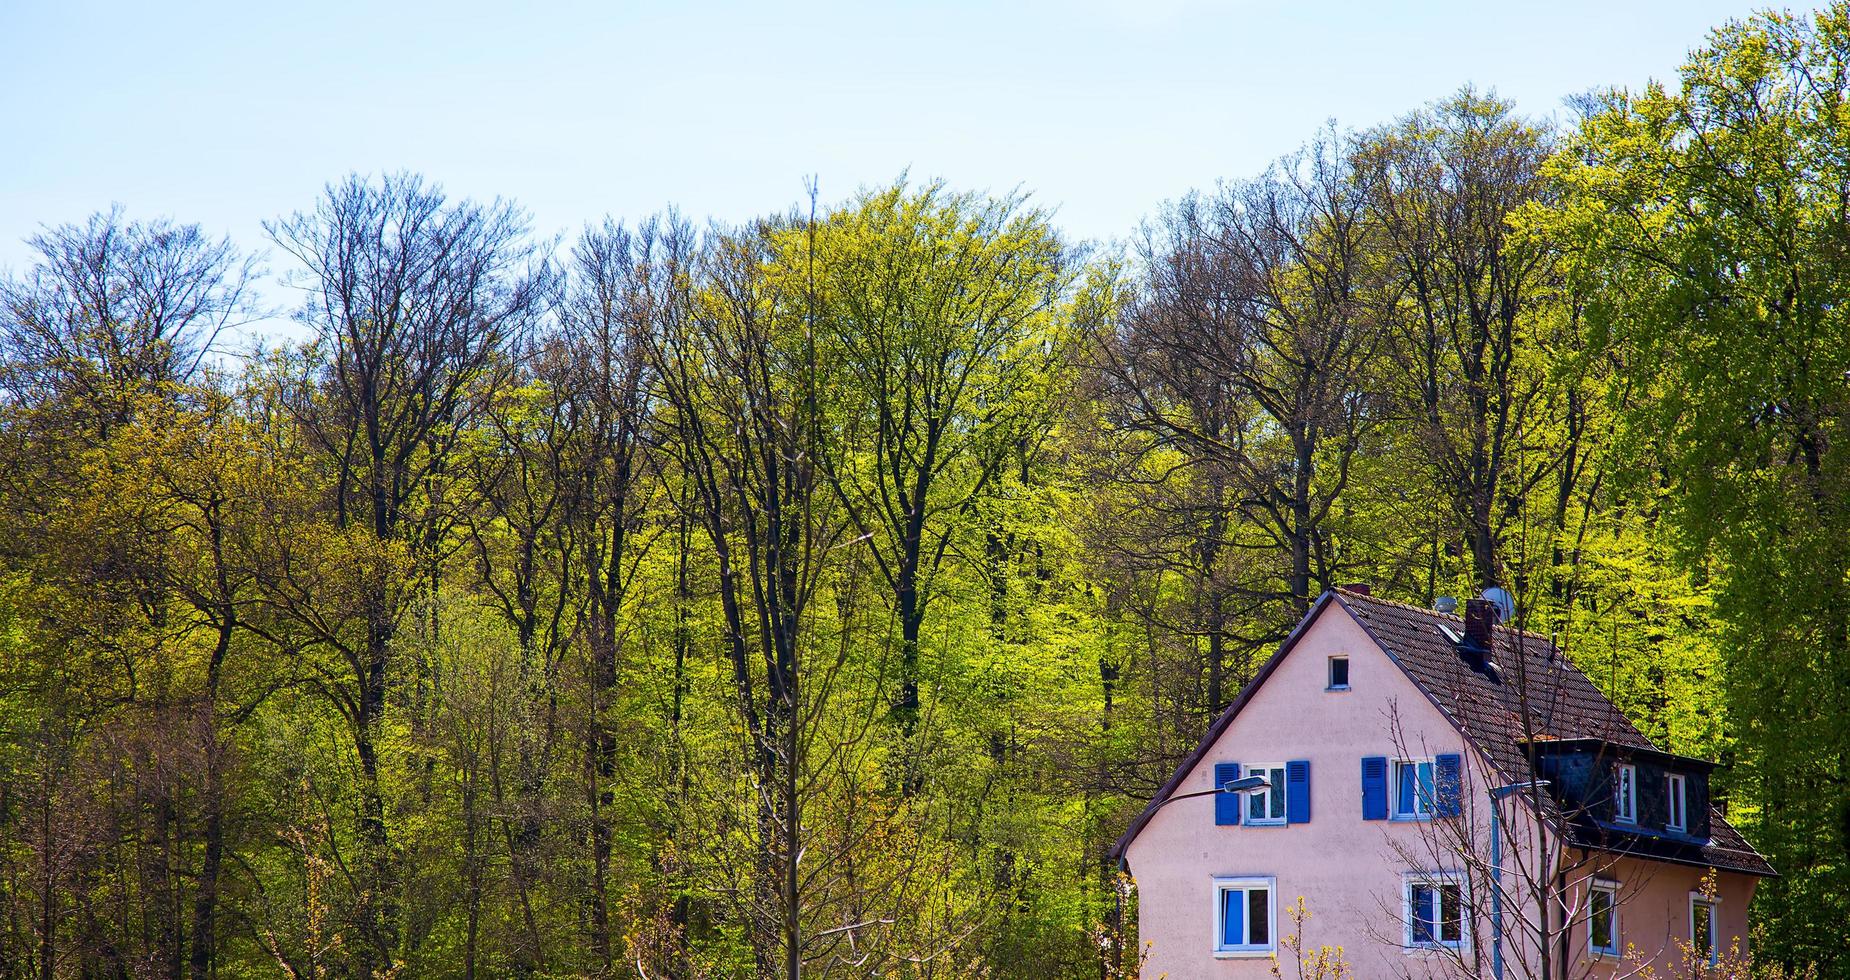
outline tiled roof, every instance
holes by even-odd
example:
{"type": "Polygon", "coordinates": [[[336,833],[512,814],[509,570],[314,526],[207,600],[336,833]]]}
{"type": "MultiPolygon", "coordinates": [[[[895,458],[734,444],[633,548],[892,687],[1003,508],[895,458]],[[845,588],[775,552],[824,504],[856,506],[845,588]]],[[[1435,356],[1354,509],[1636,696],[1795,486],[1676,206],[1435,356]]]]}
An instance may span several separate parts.
{"type": "MultiPolygon", "coordinates": [[[[1203,739],[1114,846],[1113,855],[1123,856],[1131,841],[1258,690],[1308,626],[1332,601],[1342,604],[1497,771],[1493,777],[1510,783],[1530,778],[1523,742],[1534,740],[1599,739],[1623,748],[1657,752],[1656,747],[1545,637],[1501,626],[1494,628],[1490,671],[1473,670],[1458,653],[1456,639],[1463,631],[1462,618],[1342,589],[1326,592],[1231,706],[1216,719],[1203,739]]],[[[1604,830],[1590,822],[1569,821],[1569,844],[1760,875],[1773,875],[1773,869],[1718,812],[1713,810],[1710,843],[1699,845],[1604,830]]]]}
{"type": "Polygon", "coordinates": [[[1646,749],[1655,748],[1603,694],[1544,638],[1505,627],[1494,627],[1491,662],[1496,665],[1496,676],[1474,670],[1460,657],[1453,636],[1463,633],[1462,619],[1436,611],[1339,590],[1335,596],[1468,738],[1479,747],[1506,783],[1527,778],[1527,762],[1519,743],[1533,739],[1598,738],[1619,746],[1646,749]],[[1534,729],[1524,730],[1525,713],[1534,729]]]}
{"type": "MultiPolygon", "coordinates": [[[[1460,656],[1452,637],[1463,631],[1460,617],[1338,589],[1335,596],[1483,754],[1506,783],[1530,778],[1523,742],[1534,740],[1598,739],[1624,749],[1659,751],[1592,682],[1544,637],[1500,626],[1493,629],[1492,671],[1474,671],[1460,656]]],[[[1766,876],[1775,872],[1719,811],[1712,808],[1711,840],[1703,845],[1603,829],[1589,819],[1569,821],[1569,844],[1766,876]]]]}

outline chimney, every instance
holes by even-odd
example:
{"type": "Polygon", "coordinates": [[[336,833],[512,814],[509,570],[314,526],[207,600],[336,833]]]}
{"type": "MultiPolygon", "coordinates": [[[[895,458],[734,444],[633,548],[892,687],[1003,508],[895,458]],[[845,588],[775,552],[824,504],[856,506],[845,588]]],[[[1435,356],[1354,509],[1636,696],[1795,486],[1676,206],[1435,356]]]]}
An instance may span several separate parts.
{"type": "Polygon", "coordinates": [[[1495,603],[1487,599],[1473,598],[1465,602],[1464,634],[1459,646],[1460,654],[1474,670],[1483,670],[1492,649],[1492,629],[1499,617],[1499,611],[1495,603]]]}
{"type": "Polygon", "coordinates": [[[1343,590],[1362,596],[1372,596],[1372,586],[1368,583],[1352,583],[1341,586],[1343,590]]]}

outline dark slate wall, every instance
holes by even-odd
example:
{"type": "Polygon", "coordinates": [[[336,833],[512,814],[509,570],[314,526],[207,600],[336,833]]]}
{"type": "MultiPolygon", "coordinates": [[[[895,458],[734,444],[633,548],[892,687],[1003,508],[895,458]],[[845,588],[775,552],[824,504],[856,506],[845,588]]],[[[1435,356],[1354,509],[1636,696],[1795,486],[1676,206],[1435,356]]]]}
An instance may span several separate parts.
{"type": "Polygon", "coordinates": [[[1638,794],[1638,818],[1641,826],[1653,829],[1664,829],[1668,820],[1668,802],[1667,771],[1664,766],[1640,762],[1636,765],[1638,794]]]}
{"type": "Polygon", "coordinates": [[[1596,766],[1592,752],[1546,753],[1540,760],[1541,776],[1553,783],[1554,795],[1570,808],[1590,807],[1592,815],[1597,819],[1608,819],[1610,815],[1606,772],[1603,767],[1596,766]]]}
{"type": "MultiPolygon", "coordinates": [[[[1538,776],[1552,782],[1554,796],[1570,808],[1583,808],[1588,815],[1601,822],[1613,822],[1616,808],[1613,794],[1617,767],[1624,760],[1610,750],[1579,749],[1572,751],[1545,752],[1537,760],[1538,776]]],[[[1686,778],[1688,834],[1705,840],[1711,834],[1707,774],[1699,771],[1679,770],[1656,761],[1635,761],[1638,799],[1638,827],[1663,832],[1668,822],[1668,774],[1681,771],[1686,778]]]]}
{"type": "Polygon", "coordinates": [[[1708,773],[1688,773],[1687,780],[1689,834],[1705,841],[1712,836],[1709,784],[1708,773]]]}

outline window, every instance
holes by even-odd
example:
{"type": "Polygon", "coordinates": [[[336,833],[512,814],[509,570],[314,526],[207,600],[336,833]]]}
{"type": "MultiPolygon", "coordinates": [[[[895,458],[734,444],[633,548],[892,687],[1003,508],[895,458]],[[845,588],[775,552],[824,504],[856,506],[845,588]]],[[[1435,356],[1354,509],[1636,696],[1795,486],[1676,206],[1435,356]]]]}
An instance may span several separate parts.
{"type": "Polygon", "coordinates": [[[1688,830],[1686,780],[1683,775],[1672,774],[1667,777],[1667,811],[1666,826],[1668,830],[1682,832],[1688,830]]]}
{"type": "Polygon", "coordinates": [[[1349,659],[1345,656],[1333,656],[1328,659],[1328,690],[1339,691],[1349,689],[1349,659]]]}
{"type": "Polygon", "coordinates": [[[1216,918],[1216,955],[1265,954],[1274,951],[1272,895],[1275,889],[1271,878],[1220,878],[1215,880],[1216,918]]]}
{"type": "Polygon", "coordinates": [[[1281,825],[1286,823],[1286,768],[1282,765],[1248,764],[1245,771],[1251,776],[1266,776],[1269,788],[1249,791],[1246,795],[1245,823],[1249,825],[1281,825]]]}
{"type": "Polygon", "coordinates": [[[1404,879],[1404,944],[1411,948],[1461,948],[1466,940],[1466,917],[1463,910],[1464,899],[1463,882],[1458,875],[1451,873],[1435,874],[1410,874],[1404,879]]]}
{"type": "Polygon", "coordinates": [[[1636,766],[1627,764],[1617,766],[1615,784],[1614,817],[1616,822],[1629,823],[1637,823],[1637,801],[1636,766]]]}
{"type": "Polygon", "coordinates": [[[1396,760],[1393,765],[1394,791],[1394,818],[1402,820],[1427,819],[1433,814],[1435,794],[1433,761],[1429,760],[1396,760]]]}
{"type": "Polygon", "coordinates": [[[1715,913],[1717,900],[1701,893],[1691,892],[1691,941],[1694,953],[1710,966],[1718,965],[1719,951],[1716,933],[1715,913]]]}
{"type": "Polygon", "coordinates": [[[1596,956],[1616,956],[1620,953],[1619,940],[1618,911],[1616,905],[1617,882],[1595,881],[1590,886],[1588,919],[1589,939],[1589,951],[1596,956]]]}

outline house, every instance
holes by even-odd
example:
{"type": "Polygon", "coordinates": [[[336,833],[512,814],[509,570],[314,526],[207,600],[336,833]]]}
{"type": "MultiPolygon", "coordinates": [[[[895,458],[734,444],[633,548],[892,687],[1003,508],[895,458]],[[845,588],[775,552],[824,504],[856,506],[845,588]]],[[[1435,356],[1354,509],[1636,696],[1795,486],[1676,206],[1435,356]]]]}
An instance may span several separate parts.
{"type": "Polygon", "coordinates": [[[1305,947],[1341,946],[1355,976],[1613,977],[1652,963],[1659,976],[1687,975],[1690,959],[1711,959],[1746,941],[1747,911],[1758,880],[1775,872],[1726,820],[1709,793],[1710,763],[1660,751],[1546,638],[1501,626],[1495,603],[1474,598],[1461,617],[1373,597],[1360,587],[1326,592],[1119,839],[1113,853],[1135,881],[1145,977],[1271,977],[1271,959],[1295,931],[1305,947]],[[1228,793],[1229,782],[1263,775],[1263,788],[1228,793]],[[1289,913],[1300,898],[1310,915],[1299,930],[1289,913]]]}

